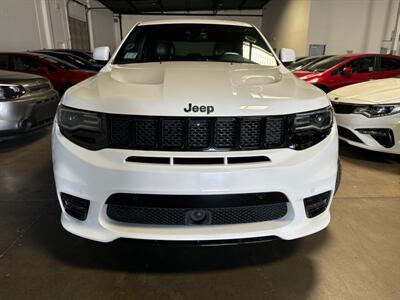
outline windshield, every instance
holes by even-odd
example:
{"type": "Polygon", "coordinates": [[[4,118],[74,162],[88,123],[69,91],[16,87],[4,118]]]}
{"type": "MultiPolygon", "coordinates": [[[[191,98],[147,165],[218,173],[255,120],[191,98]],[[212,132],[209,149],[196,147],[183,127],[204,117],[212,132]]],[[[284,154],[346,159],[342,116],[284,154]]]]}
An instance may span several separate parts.
{"type": "Polygon", "coordinates": [[[347,57],[341,56],[333,56],[318,61],[305,66],[302,69],[302,71],[315,72],[323,72],[344,61],[348,58],[347,57]]]}
{"type": "Polygon", "coordinates": [[[288,69],[291,70],[298,70],[300,66],[301,67],[314,61],[318,59],[320,57],[316,57],[312,56],[314,57],[308,57],[302,58],[294,62],[287,66],[288,69]]]}
{"type": "Polygon", "coordinates": [[[79,68],[69,63],[51,56],[41,54],[40,57],[57,66],[66,70],[75,70],[79,68]]]}
{"type": "Polygon", "coordinates": [[[148,62],[173,61],[213,61],[237,63],[250,63],[271,66],[277,66],[277,62],[271,51],[255,28],[251,27],[222,25],[198,24],[172,24],[170,25],[153,25],[139,26],[134,29],[122,46],[114,61],[115,64],[141,63],[148,62]]]}

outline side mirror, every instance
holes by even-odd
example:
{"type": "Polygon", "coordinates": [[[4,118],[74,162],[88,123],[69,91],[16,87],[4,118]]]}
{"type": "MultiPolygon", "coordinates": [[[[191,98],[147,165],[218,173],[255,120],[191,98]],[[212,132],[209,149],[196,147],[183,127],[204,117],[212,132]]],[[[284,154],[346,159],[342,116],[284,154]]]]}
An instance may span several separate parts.
{"type": "Polygon", "coordinates": [[[344,67],[343,70],[343,76],[348,77],[350,77],[352,75],[353,71],[351,67],[344,67]]]}
{"type": "Polygon", "coordinates": [[[287,48],[281,48],[280,51],[280,59],[282,63],[287,63],[294,62],[296,58],[295,52],[293,49],[287,48]]]}
{"type": "Polygon", "coordinates": [[[110,57],[110,49],[108,46],[104,46],[102,47],[98,47],[94,49],[93,56],[94,60],[104,61],[108,61],[110,57]]]}

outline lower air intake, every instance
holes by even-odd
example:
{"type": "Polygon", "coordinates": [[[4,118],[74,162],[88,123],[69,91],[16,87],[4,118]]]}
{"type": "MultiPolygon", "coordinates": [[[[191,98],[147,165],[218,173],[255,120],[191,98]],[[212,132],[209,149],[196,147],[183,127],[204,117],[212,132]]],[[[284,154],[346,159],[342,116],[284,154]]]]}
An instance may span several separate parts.
{"type": "Polygon", "coordinates": [[[77,219],[82,221],[86,220],[89,208],[90,202],[87,200],[67,194],[63,193],[61,193],[61,198],[63,206],[66,212],[71,216],[77,219]]]}
{"type": "Polygon", "coordinates": [[[331,195],[331,191],[329,191],[310,197],[304,199],[304,203],[307,217],[312,218],[317,216],[324,212],[328,206],[331,195]]]}
{"type": "Polygon", "coordinates": [[[287,199],[283,194],[277,193],[261,193],[257,194],[219,195],[194,196],[190,195],[186,196],[182,195],[139,195],[117,194],[110,197],[107,202],[107,214],[109,218],[116,221],[137,224],[168,225],[213,225],[238,224],[269,221],[279,219],[285,216],[287,212],[287,199]]]}

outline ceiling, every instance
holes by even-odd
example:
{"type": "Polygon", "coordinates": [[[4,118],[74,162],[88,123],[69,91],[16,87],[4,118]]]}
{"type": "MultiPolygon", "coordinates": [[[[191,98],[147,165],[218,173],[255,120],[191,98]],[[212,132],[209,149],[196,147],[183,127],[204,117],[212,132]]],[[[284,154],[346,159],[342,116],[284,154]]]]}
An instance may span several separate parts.
{"type": "Polygon", "coordinates": [[[214,14],[220,10],[261,9],[270,0],[97,0],[115,13],[126,14],[134,14],[157,13],[179,12],[200,11],[212,11],[214,14]]]}

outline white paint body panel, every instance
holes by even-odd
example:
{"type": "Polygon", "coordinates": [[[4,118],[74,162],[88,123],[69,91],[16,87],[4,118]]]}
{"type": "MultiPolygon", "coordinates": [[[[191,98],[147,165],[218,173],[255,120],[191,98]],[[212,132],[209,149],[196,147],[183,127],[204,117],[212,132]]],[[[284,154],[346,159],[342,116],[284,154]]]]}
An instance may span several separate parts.
{"type": "MultiPolygon", "coordinates": [[[[338,125],[343,127],[349,130],[359,138],[363,143],[357,142],[341,137],[341,139],[354,146],[374,151],[389,153],[400,154],[400,113],[381,117],[369,118],[363,115],[357,114],[336,114],[336,118],[338,125]],[[390,148],[386,148],[378,143],[375,139],[368,134],[363,134],[355,130],[361,128],[387,128],[392,130],[394,137],[395,145],[390,148]]],[[[371,105],[396,104],[400,104],[400,78],[390,78],[386,79],[376,80],[348,86],[333,91],[328,95],[332,102],[336,102],[352,104],[371,105]]]]}
{"type": "MultiPolygon", "coordinates": [[[[89,214],[86,221],[79,221],[62,212],[62,223],[65,229],[77,235],[98,241],[107,242],[120,238],[184,241],[197,240],[217,240],[275,236],[285,239],[294,239],[314,233],[326,227],[330,220],[329,208],[317,217],[310,219],[306,217],[303,199],[323,192],[335,190],[338,155],[338,138],[335,124],[328,138],[305,150],[277,149],[269,150],[202,152],[166,152],[111,149],[91,151],[75,145],[63,136],[55,122],[52,139],[54,171],[58,197],[61,192],[90,200],[89,214]],[[274,191],[283,192],[289,200],[287,216],[274,221],[243,224],[196,226],[141,226],[115,222],[108,218],[105,211],[107,198],[115,193],[170,194],[207,195],[269,192],[274,191]],[[197,157],[223,157],[245,155],[266,155],[270,162],[230,165],[162,165],[125,162],[128,156],[197,157]]],[[[214,62],[164,62],[123,65],[114,65],[110,63],[97,75],[69,89],[62,100],[62,105],[85,110],[120,114],[162,116],[238,116],[291,114],[319,109],[331,104],[322,91],[296,78],[281,65],[277,67],[264,67],[255,65],[214,62]],[[189,104],[214,106],[214,112],[210,115],[198,112],[185,113],[183,109],[189,104]]]]}

